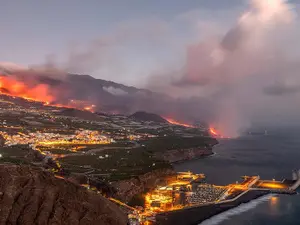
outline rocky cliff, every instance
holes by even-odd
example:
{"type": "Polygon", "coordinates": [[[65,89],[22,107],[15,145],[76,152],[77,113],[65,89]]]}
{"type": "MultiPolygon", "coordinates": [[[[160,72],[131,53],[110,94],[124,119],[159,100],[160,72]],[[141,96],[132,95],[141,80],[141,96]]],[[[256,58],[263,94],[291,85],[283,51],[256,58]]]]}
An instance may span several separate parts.
{"type": "Polygon", "coordinates": [[[92,192],[88,191],[84,188],[67,181],[55,177],[50,173],[37,168],[28,166],[6,165],[0,165],[0,224],[18,224],[23,225],[42,224],[44,225],[49,224],[66,225],[70,224],[75,225],[122,225],[127,223],[127,216],[115,205],[103,197],[92,192]]]}
{"type": "Polygon", "coordinates": [[[112,184],[117,191],[118,198],[126,202],[130,201],[135,195],[143,193],[147,190],[155,188],[157,185],[161,184],[166,183],[166,178],[176,174],[172,169],[161,169],[159,170],[155,170],[151,172],[144,174],[132,179],[119,181],[112,184]]]}
{"type": "Polygon", "coordinates": [[[213,154],[212,149],[210,148],[190,148],[188,149],[179,149],[171,150],[160,153],[156,153],[156,157],[160,159],[162,159],[170,163],[176,163],[188,160],[196,159],[204,156],[208,156],[213,154]]]}

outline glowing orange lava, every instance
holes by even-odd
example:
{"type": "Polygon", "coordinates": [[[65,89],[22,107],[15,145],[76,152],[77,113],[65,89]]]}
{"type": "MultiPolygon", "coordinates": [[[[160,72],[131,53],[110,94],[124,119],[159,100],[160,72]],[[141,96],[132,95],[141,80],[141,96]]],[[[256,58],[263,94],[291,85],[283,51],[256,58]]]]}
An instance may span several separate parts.
{"type": "Polygon", "coordinates": [[[29,101],[39,102],[46,106],[52,106],[64,108],[74,108],[94,112],[96,106],[88,104],[82,101],[71,100],[68,104],[58,104],[53,102],[56,100],[55,96],[51,95],[50,87],[45,84],[39,84],[30,86],[18,80],[13,77],[2,76],[0,75],[0,94],[1,94],[13,97],[19,97],[25,99],[29,101]]]}
{"type": "Polygon", "coordinates": [[[48,102],[55,100],[55,98],[50,94],[48,86],[44,84],[39,84],[32,87],[27,86],[26,84],[15,79],[11,77],[8,77],[0,76],[0,93],[23,98],[33,101],[48,102]]]}
{"type": "Polygon", "coordinates": [[[222,138],[230,138],[228,137],[224,137],[219,131],[218,132],[215,128],[211,127],[209,129],[210,134],[215,137],[222,138]]]}
{"type": "Polygon", "coordinates": [[[176,125],[183,126],[186,127],[193,128],[195,127],[189,124],[183,123],[170,118],[163,118],[166,120],[170,123],[176,125]]]}
{"type": "Polygon", "coordinates": [[[213,127],[209,128],[209,130],[212,135],[219,136],[218,132],[213,128],[211,128],[213,127]]]}
{"type": "Polygon", "coordinates": [[[94,105],[90,105],[92,106],[88,106],[84,107],[84,110],[94,112],[94,108],[97,106],[94,105]]]}

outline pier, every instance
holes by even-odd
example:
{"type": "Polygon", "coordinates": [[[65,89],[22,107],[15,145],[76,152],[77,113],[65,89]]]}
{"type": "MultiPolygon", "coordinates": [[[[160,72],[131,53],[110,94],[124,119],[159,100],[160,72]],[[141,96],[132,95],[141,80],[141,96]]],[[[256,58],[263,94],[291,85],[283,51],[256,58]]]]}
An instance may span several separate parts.
{"type": "Polygon", "coordinates": [[[271,180],[263,180],[258,176],[243,176],[243,181],[240,183],[231,184],[224,186],[219,186],[205,183],[205,174],[194,174],[190,172],[182,172],[178,174],[175,180],[171,181],[168,185],[156,188],[145,196],[145,204],[144,208],[129,215],[130,224],[157,224],[161,225],[178,224],[180,220],[179,215],[188,220],[191,220],[189,224],[198,223],[214,215],[264,195],[269,194],[295,194],[297,189],[300,185],[300,170],[294,171],[291,180],[287,179],[281,181],[271,180]]]}

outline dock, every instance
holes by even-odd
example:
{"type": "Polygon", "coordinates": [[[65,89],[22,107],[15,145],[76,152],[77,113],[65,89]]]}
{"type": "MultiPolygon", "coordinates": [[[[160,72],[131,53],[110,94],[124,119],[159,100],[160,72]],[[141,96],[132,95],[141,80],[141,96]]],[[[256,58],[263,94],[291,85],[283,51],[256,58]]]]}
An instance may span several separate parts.
{"type": "Polygon", "coordinates": [[[165,186],[156,188],[145,196],[145,205],[143,210],[137,211],[129,215],[129,220],[131,225],[143,225],[147,224],[168,225],[177,225],[186,224],[190,225],[197,224],[215,215],[265,195],[270,194],[287,194],[292,195],[297,193],[296,190],[300,185],[300,170],[292,172],[292,179],[285,179],[281,181],[271,180],[263,180],[258,176],[243,176],[243,181],[240,183],[231,184],[224,186],[219,186],[205,183],[205,174],[194,174],[190,172],[184,172],[178,173],[177,178],[165,186]]]}

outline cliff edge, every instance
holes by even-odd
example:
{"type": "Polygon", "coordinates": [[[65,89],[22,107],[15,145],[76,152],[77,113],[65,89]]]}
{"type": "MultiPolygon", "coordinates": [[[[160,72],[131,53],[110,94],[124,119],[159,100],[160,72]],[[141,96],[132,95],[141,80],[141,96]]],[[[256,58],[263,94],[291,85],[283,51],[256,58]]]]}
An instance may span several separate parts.
{"type": "Polygon", "coordinates": [[[115,205],[103,197],[87,190],[84,188],[65,180],[54,177],[51,173],[42,170],[38,168],[28,166],[6,165],[1,164],[0,167],[0,224],[24,224],[28,225],[37,224],[50,224],[65,225],[69,224],[76,225],[125,225],[127,222],[127,216],[115,205]]]}

